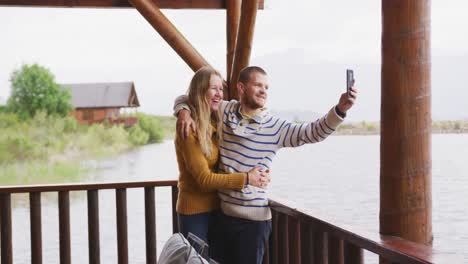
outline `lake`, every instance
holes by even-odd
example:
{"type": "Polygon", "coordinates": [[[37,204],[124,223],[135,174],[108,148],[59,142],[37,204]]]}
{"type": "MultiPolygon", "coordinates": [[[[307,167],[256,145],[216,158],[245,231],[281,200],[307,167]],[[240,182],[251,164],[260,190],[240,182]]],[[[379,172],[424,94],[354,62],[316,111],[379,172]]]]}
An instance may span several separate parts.
{"type": "MultiPolygon", "coordinates": [[[[378,233],[379,197],[379,136],[332,136],[323,142],[294,149],[283,149],[278,153],[272,169],[272,183],[269,188],[272,198],[288,199],[292,207],[307,208],[326,216],[328,221],[338,218],[340,223],[347,223],[378,233]]],[[[434,247],[461,256],[468,263],[468,208],[467,204],[468,184],[468,134],[442,134],[433,136],[432,147],[433,170],[432,175],[434,247]]],[[[161,144],[148,145],[106,160],[98,161],[89,161],[85,165],[97,168],[92,174],[83,177],[83,181],[132,181],[177,179],[177,167],[173,142],[167,141],[161,144]]],[[[128,221],[129,255],[130,263],[143,263],[145,258],[143,190],[128,190],[128,221]]],[[[30,263],[29,224],[29,204],[27,195],[12,195],[13,205],[13,250],[15,263],[30,263]]],[[[115,193],[111,191],[100,191],[100,199],[101,263],[116,263],[116,248],[115,193]]],[[[83,263],[88,261],[87,236],[86,192],[73,192],[71,196],[71,214],[72,258],[75,263],[83,263]]],[[[59,250],[57,194],[45,194],[42,199],[43,251],[44,263],[58,263],[59,250]]],[[[171,233],[170,188],[157,188],[156,193],[158,251],[171,233]]],[[[366,253],[366,263],[376,263],[376,258],[366,253]]]]}

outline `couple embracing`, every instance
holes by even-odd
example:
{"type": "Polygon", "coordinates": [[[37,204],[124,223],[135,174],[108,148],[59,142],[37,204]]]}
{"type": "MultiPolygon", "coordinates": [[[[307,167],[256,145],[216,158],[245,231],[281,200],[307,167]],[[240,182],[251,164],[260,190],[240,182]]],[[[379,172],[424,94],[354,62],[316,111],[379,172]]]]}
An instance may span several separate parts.
{"type": "Polygon", "coordinates": [[[346,113],[353,105],[357,96],[357,90],[352,88],[349,94],[342,94],[337,105],[332,107],[322,118],[310,123],[296,123],[281,119],[269,113],[265,106],[269,91],[269,82],[267,73],[261,67],[251,66],[240,71],[237,87],[240,100],[223,101],[223,81],[219,72],[209,67],[204,67],[197,71],[191,81],[187,95],[176,98],[174,109],[178,119],[175,143],[179,172],[179,195],[177,203],[179,229],[186,237],[189,231],[207,242],[210,246],[211,257],[220,263],[235,264],[261,264],[272,227],[267,188],[270,181],[270,168],[277,151],[285,147],[296,147],[309,143],[320,142],[329,136],[346,117],[346,113]]]}

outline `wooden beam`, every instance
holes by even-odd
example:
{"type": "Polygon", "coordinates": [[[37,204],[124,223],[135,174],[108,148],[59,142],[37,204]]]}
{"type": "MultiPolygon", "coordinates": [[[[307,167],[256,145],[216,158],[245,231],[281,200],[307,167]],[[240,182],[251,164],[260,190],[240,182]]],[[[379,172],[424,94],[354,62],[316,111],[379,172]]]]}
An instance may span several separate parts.
{"type": "MultiPolygon", "coordinates": [[[[0,6],[32,6],[55,7],[104,7],[130,8],[133,6],[126,0],[0,0],[0,6]]],[[[226,9],[226,0],[153,0],[151,1],[162,9],[226,9]]],[[[259,0],[258,9],[264,9],[264,0],[259,0]]]]}
{"type": "Polygon", "coordinates": [[[419,243],[430,244],[432,240],[431,156],[431,61],[430,38],[430,0],[382,0],[382,49],[381,106],[380,193],[380,234],[396,236],[419,243]]]}
{"type": "Polygon", "coordinates": [[[188,65],[194,72],[204,66],[208,66],[209,64],[202,56],[177,29],[166,17],[155,3],[150,0],[131,0],[132,3],[141,14],[166,41],[188,65]]]}
{"type": "Polygon", "coordinates": [[[238,99],[238,93],[236,85],[237,85],[238,76],[241,70],[249,65],[254,31],[257,11],[258,0],[243,0],[241,8],[241,15],[239,29],[237,39],[232,72],[230,79],[229,88],[229,99],[238,99]]]}
{"type": "MultiPolygon", "coordinates": [[[[227,58],[226,62],[227,66],[227,83],[230,83],[230,77],[231,77],[234,58],[235,48],[237,39],[240,17],[242,0],[226,0],[227,7],[226,16],[226,26],[227,48],[227,58]]],[[[225,92],[225,96],[229,96],[229,91],[225,92]]]]}

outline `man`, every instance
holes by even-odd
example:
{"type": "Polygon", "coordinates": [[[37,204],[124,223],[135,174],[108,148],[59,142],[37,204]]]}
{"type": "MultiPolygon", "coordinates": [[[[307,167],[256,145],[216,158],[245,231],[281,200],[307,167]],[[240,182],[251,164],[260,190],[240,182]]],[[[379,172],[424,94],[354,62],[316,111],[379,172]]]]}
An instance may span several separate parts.
{"type": "MultiPolygon", "coordinates": [[[[352,88],[349,97],[346,93],[342,94],[337,105],[332,108],[327,114],[314,122],[301,124],[293,123],[271,115],[264,106],[268,97],[269,81],[266,72],[260,67],[252,66],[241,70],[237,85],[240,100],[223,101],[218,112],[222,125],[222,142],[219,142],[220,154],[219,170],[226,173],[245,172],[256,166],[260,165],[269,169],[278,150],[284,147],[297,147],[307,143],[314,143],[322,141],[335,130],[345,117],[347,112],[353,105],[357,97],[357,90],[352,88]]],[[[260,264],[271,232],[271,213],[268,203],[267,191],[247,185],[242,191],[228,190],[218,190],[222,211],[220,220],[223,230],[223,237],[226,244],[226,250],[222,263],[260,264]]],[[[185,103],[186,98],[182,96],[176,99],[175,112],[178,113],[177,132],[181,136],[188,133],[189,129],[194,129],[188,108],[185,103]]]]}

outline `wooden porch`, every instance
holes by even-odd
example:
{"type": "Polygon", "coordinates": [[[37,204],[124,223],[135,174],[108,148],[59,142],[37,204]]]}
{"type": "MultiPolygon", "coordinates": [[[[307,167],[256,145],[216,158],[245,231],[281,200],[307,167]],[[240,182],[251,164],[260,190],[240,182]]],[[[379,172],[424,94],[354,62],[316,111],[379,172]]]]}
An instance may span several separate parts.
{"type": "MultiPolygon", "coordinates": [[[[354,228],[348,229],[272,200],[273,218],[273,229],[271,245],[264,263],[363,263],[363,251],[370,251],[380,256],[381,263],[456,263],[447,255],[424,245],[432,242],[431,150],[430,125],[431,116],[430,41],[430,0],[382,0],[382,32],[381,165],[381,176],[380,233],[394,236],[364,233],[358,233],[354,228]]],[[[42,263],[41,192],[58,192],[59,229],[60,235],[60,263],[70,263],[70,192],[87,190],[88,211],[89,263],[100,263],[99,236],[99,191],[107,189],[116,190],[118,263],[128,263],[127,218],[126,190],[130,188],[143,188],[145,195],[146,251],[146,263],[156,263],[155,201],[154,192],[157,187],[172,187],[173,232],[178,231],[174,208],[177,195],[176,181],[158,182],[142,182],[0,187],[1,201],[1,263],[13,263],[12,248],[12,232],[11,195],[17,193],[29,193],[31,216],[31,249],[32,263],[42,263]]],[[[134,7],[154,28],[194,71],[209,64],[162,13],[159,8],[183,9],[187,8],[226,9],[227,46],[226,51],[226,69],[227,99],[237,98],[237,91],[234,85],[240,70],[249,64],[257,9],[263,9],[263,0],[202,0],[198,1],[168,0],[0,0],[0,6],[99,7],[134,7]]]]}

